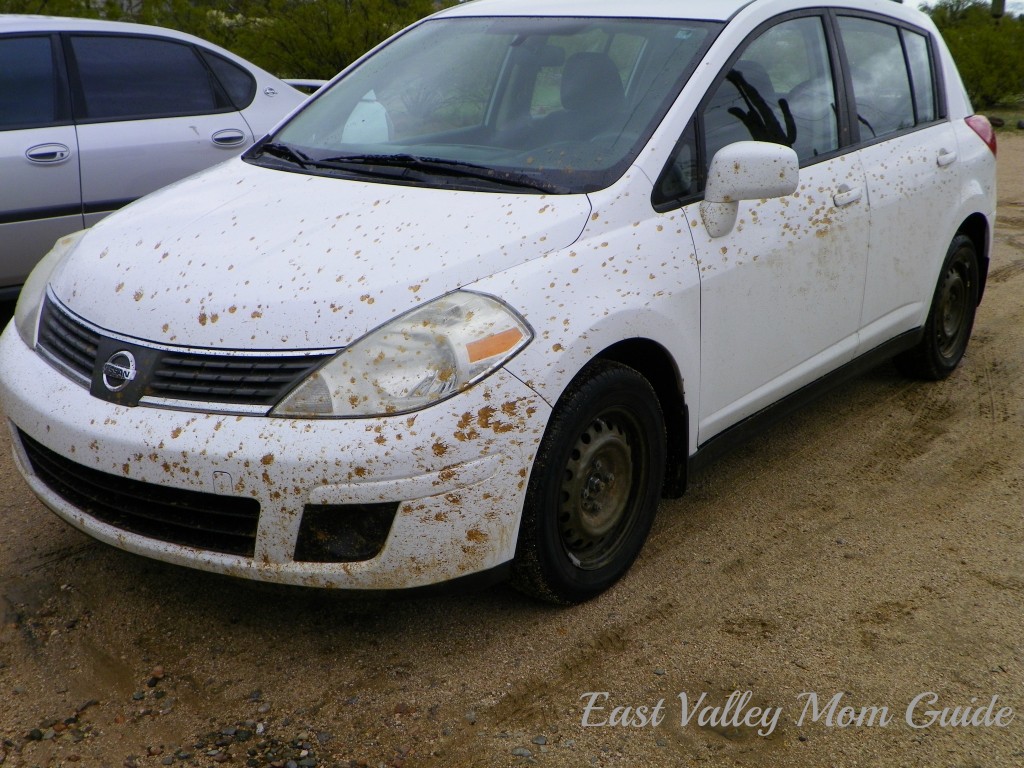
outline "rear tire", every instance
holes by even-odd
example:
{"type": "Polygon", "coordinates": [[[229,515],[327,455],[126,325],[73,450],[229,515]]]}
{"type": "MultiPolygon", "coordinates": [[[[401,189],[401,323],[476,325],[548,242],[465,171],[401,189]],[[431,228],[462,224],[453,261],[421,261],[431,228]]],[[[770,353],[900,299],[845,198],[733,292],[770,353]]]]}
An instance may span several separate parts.
{"type": "Polygon", "coordinates": [[[517,546],[513,582],[518,589],[548,602],[570,605],[590,599],[610,587],[628,570],[645,542],[656,511],[665,472],[666,439],[664,422],[658,398],[647,380],[631,367],[599,360],[584,369],[559,400],[540,447],[528,485],[517,546]]]}
{"type": "Polygon", "coordinates": [[[973,241],[959,233],[951,243],[941,270],[921,340],[915,347],[897,356],[894,361],[901,372],[911,377],[932,380],[940,380],[950,375],[963,358],[971,335],[979,298],[979,270],[977,253],[973,241]]]}

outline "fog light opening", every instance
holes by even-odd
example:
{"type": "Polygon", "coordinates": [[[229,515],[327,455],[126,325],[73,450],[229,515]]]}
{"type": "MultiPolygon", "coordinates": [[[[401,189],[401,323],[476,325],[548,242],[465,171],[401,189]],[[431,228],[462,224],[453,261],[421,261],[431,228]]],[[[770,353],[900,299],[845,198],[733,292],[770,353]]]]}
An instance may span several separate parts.
{"type": "Polygon", "coordinates": [[[390,531],[399,503],[348,505],[305,505],[295,552],[295,562],[358,562],[372,559],[380,553],[390,531]]]}

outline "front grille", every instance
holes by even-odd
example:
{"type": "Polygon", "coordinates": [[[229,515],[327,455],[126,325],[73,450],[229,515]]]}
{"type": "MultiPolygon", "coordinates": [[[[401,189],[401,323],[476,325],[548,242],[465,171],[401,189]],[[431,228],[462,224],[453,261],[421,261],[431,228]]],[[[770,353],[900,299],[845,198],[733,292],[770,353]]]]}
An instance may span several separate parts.
{"type": "Polygon", "coordinates": [[[272,405],[300,380],[309,375],[323,358],[305,356],[264,358],[187,354],[166,352],[160,355],[144,395],[187,400],[272,405]]]}
{"type": "Polygon", "coordinates": [[[167,349],[105,335],[77,318],[48,296],[42,309],[38,345],[46,357],[84,383],[91,384],[93,394],[127,405],[136,405],[144,398],[253,406],[272,406],[323,363],[334,352],[287,355],[261,354],[230,354],[167,349]],[[114,398],[102,386],[102,365],[110,355],[122,351],[130,351],[139,365],[136,378],[114,398]]]}
{"type": "Polygon", "coordinates": [[[227,554],[253,557],[261,505],[255,499],[236,497],[172,488],[117,476],[79,465],[43,446],[19,430],[19,436],[36,476],[57,495],[91,517],[122,530],[164,542],[227,554]]]}
{"type": "Polygon", "coordinates": [[[100,334],[77,321],[69,315],[61,311],[47,298],[44,303],[39,324],[38,344],[60,363],[86,380],[91,378],[100,338],[100,334]]]}

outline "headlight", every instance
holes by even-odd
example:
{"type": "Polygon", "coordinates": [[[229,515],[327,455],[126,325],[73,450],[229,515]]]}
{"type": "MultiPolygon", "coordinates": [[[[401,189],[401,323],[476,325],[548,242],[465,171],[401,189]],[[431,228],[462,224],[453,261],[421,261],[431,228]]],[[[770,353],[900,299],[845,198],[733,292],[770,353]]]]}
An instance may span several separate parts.
{"type": "Polygon", "coordinates": [[[55,269],[74,248],[85,233],[84,229],[58,239],[54,246],[38,263],[30,274],[20,292],[15,311],[15,324],[24,343],[31,348],[35,348],[38,320],[47,285],[55,269]]]}
{"type": "Polygon", "coordinates": [[[524,320],[495,298],[465,291],[458,291],[439,298],[384,325],[342,351],[288,395],[271,413],[275,416],[314,417],[348,417],[389,415],[417,410],[452,396],[484,378],[502,366],[532,339],[532,332],[524,320]]]}

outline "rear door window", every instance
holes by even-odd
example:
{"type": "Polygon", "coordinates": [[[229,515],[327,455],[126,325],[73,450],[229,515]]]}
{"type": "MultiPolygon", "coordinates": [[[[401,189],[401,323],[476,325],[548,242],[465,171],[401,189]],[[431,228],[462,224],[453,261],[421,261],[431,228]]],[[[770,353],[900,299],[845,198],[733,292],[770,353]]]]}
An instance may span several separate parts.
{"type": "Polygon", "coordinates": [[[76,104],[76,117],[82,121],[103,121],[168,117],[209,113],[231,108],[215,83],[210,71],[191,46],[165,39],[122,36],[91,35],[71,37],[71,45],[80,81],[80,90],[76,104]]]}
{"type": "Polygon", "coordinates": [[[870,19],[855,17],[840,17],[839,26],[852,80],[860,138],[867,141],[888,136],[916,125],[911,84],[899,29],[893,25],[870,19]]]}

